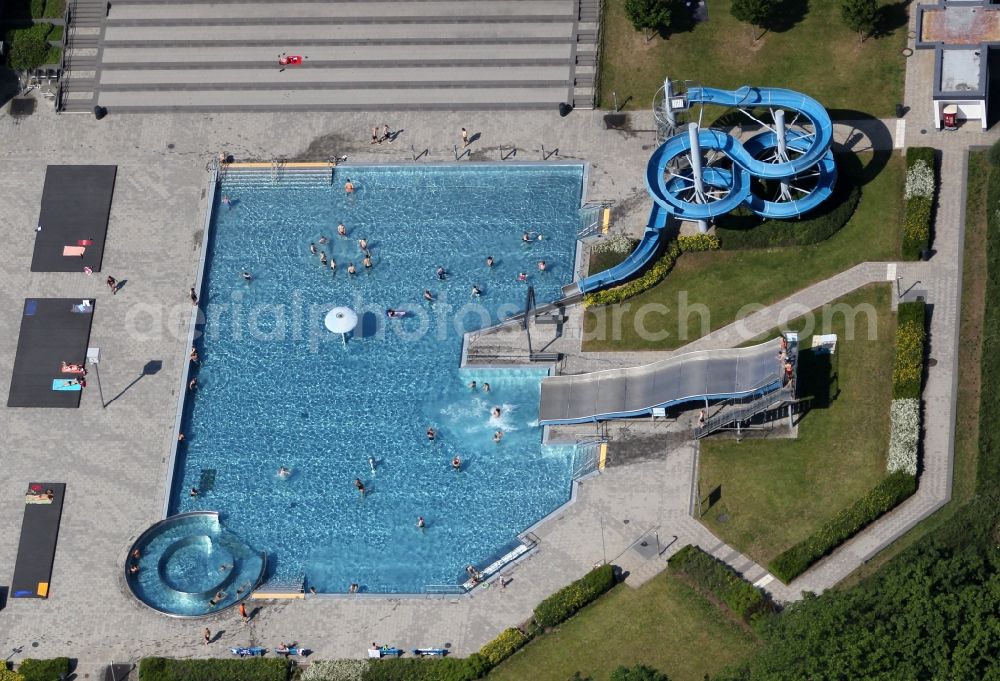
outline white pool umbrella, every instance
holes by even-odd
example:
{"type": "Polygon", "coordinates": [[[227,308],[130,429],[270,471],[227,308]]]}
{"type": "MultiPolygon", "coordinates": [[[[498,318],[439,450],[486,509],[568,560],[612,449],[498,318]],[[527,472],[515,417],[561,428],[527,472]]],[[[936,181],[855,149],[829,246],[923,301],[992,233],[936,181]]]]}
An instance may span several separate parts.
{"type": "Polygon", "coordinates": [[[357,326],[358,320],[357,314],[350,308],[340,306],[332,309],[328,312],[325,318],[325,327],[332,332],[341,334],[346,345],[346,334],[350,332],[357,326]]]}

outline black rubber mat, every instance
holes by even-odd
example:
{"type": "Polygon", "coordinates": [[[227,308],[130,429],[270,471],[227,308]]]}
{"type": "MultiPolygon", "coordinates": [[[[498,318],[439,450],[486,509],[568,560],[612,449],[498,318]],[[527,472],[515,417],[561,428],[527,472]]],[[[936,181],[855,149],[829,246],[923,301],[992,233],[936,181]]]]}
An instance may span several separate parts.
{"type": "Polygon", "coordinates": [[[40,212],[31,267],[32,272],[82,272],[86,266],[98,273],[101,269],[105,241],[117,170],[117,166],[48,166],[42,195],[40,212]],[[84,249],[82,255],[63,255],[66,247],[84,249]]]}
{"type": "Polygon", "coordinates": [[[29,484],[25,498],[25,508],[10,594],[12,598],[48,598],[50,583],[66,487],[64,483],[39,482],[29,484]],[[53,493],[50,501],[47,497],[49,490],[53,493]]]}
{"type": "MultiPolygon", "coordinates": [[[[78,408],[83,390],[95,389],[93,384],[87,381],[88,386],[78,390],[53,390],[53,382],[75,379],[77,374],[62,372],[62,363],[84,365],[89,341],[95,301],[89,300],[89,306],[84,306],[82,298],[72,299],[25,299],[8,400],[8,407],[78,408]]],[[[89,374],[84,380],[94,378],[89,374]]]]}

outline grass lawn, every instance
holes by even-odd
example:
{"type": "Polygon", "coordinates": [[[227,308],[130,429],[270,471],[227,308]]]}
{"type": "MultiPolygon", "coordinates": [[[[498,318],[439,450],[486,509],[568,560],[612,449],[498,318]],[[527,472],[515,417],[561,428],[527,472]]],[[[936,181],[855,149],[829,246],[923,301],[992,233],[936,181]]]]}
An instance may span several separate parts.
{"type": "Polygon", "coordinates": [[[735,88],[743,85],[783,87],[799,90],[817,99],[839,119],[856,118],[843,110],[856,110],[880,117],[894,116],[894,106],[902,100],[905,60],[900,51],[906,47],[906,2],[883,2],[885,35],[859,43],[857,34],[842,25],[839,2],[831,0],[784,0],[781,14],[790,26],[784,31],[770,31],[753,44],[748,26],[731,17],[729,0],[708,1],[708,21],[697,24],[692,29],[646,42],[642,32],[634,30],[624,13],[624,0],[605,0],[600,85],[600,106],[610,109],[613,105],[612,91],[627,109],[650,109],[654,95],[667,75],[675,80],[689,80],[708,87],[735,88]]]}
{"type": "Polygon", "coordinates": [[[638,589],[622,584],[551,633],[545,634],[496,668],[488,676],[489,681],[568,681],[576,671],[600,681],[605,680],[618,665],[648,664],[666,673],[672,681],[703,681],[706,674],[714,674],[726,665],[738,663],[748,658],[758,645],[755,637],[742,627],[722,614],[721,610],[672,575],[662,573],[638,589]]]}
{"type": "Polygon", "coordinates": [[[771,304],[817,281],[827,278],[860,262],[898,259],[900,250],[900,214],[902,206],[904,159],[895,153],[885,158],[865,154],[860,157],[864,166],[841,163],[842,172],[859,173],[864,183],[860,202],[853,218],[829,240],[810,246],[754,250],[720,251],[683,254],[662,283],[618,306],[590,308],[584,318],[584,349],[588,351],[649,350],[674,349],[704,335],[705,331],[718,329],[753,311],[743,309],[746,304],[771,304]],[[685,303],[689,311],[691,306],[702,305],[708,309],[707,329],[703,329],[704,314],[685,313],[685,303]]]}
{"type": "MultiPolygon", "coordinates": [[[[832,357],[803,352],[800,359],[800,395],[815,395],[814,405],[801,420],[797,439],[743,440],[703,439],[700,456],[700,490],[702,498],[721,485],[721,500],[704,514],[701,521],[722,539],[749,555],[762,565],[807,536],[821,524],[858,499],[886,476],[885,463],[889,437],[889,411],[896,316],[889,309],[891,292],[888,283],[865,288],[835,302],[852,306],[871,305],[877,313],[877,335],[869,341],[866,315],[856,315],[854,341],[845,335],[845,314],[834,314],[829,329],[820,328],[821,315],[816,315],[815,333],[838,333],[836,354],[832,357]]],[[[789,330],[802,330],[811,314],[787,324],[789,330]]],[[[811,344],[809,333],[800,339],[805,349],[811,344]]]]}
{"type": "Polygon", "coordinates": [[[970,500],[975,492],[979,438],[979,413],[981,382],[980,366],[982,326],[985,300],[987,216],[986,192],[990,166],[984,151],[970,153],[967,185],[962,295],[958,353],[959,369],[952,497],[951,501],[936,513],[922,522],[849,576],[838,588],[848,588],[874,573],[894,557],[951,519],[958,508],[970,500]]]}

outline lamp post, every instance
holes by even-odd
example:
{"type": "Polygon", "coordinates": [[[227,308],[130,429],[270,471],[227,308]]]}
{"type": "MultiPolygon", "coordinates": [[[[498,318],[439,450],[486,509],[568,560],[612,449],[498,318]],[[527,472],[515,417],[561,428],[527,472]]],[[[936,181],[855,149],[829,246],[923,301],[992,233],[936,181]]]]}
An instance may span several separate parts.
{"type": "Polygon", "coordinates": [[[89,362],[94,368],[95,374],[97,381],[102,408],[106,408],[107,405],[104,399],[99,370],[99,357],[89,357],[89,362]]]}

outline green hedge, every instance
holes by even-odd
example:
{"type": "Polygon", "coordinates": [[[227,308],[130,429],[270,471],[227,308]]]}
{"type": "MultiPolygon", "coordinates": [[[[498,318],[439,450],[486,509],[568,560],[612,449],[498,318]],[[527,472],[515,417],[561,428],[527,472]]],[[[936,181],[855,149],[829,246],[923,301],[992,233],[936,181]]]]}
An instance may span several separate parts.
{"type": "Polygon", "coordinates": [[[861,187],[855,178],[840,176],[831,197],[821,206],[804,218],[796,220],[763,220],[747,208],[742,206],[729,214],[716,218],[716,232],[724,249],[755,249],[814,244],[828,239],[848,223],[856,210],[861,197],[861,187]]]}
{"type": "Polygon", "coordinates": [[[979,430],[979,455],[977,459],[976,478],[977,493],[984,495],[994,495],[1000,487],[1000,438],[1000,391],[992,388],[1000,384],[1000,305],[990,302],[1000,300],[1000,164],[990,171],[987,193],[986,283],[985,290],[985,305],[982,330],[981,369],[980,411],[979,430]]]}
{"type": "Polygon", "coordinates": [[[0,681],[24,681],[23,677],[19,674],[7,668],[6,663],[2,666],[0,666],[0,681]]]}
{"type": "Polygon", "coordinates": [[[757,613],[773,611],[773,606],[760,589],[758,589],[734,572],[729,566],[703,551],[699,546],[687,545],[671,557],[668,561],[670,568],[684,574],[696,584],[698,588],[708,592],[723,602],[731,610],[746,621],[750,621],[757,613]]]}
{"type": "Polygon", "coordinates": [[[479,654],[490,668],[499,664],[526,644],[530,639],[522,630],[513,627],[507,629],[481,648],[479,654]]]}
{"type": "Polygon", "coordinates": [[[534,610],[534,620],[542,628],[557,626],[614,586],[615,582],[614,566],[606,564],[595,568],[583,577],[569,584],[544,600],[534,610]]]}
{"type": "Polygon", "coordinates": [[[362,677],[363,681],[472,681],[485,675],[488,669],[479,654],[474,654],[468,658],[462,659],[455,658],[433,659],[409,658],[388,658],[371,662],[362,677]]]}
{"type": "Polygon", "coordinates": [[[274,658],[221,659],[203,659],[185,660],[157,657],[150,657],[141,659],[139,666],[139,681],[287,681],[292,663],[288,659],[274,658]]]}
{"type": "Polygon", "coordinates": [[[677,240],[678,246],[681,252],[699,252],[703,251],[716,250],[720,248],[720,241],[717,236],[710,234],[697,234],[693,235],[679,236],[677,240]]]}
{"type": "MultiPolygon", "coordinates": [[[[918,260],[924,250],[929,249],[934,197],[914,196],[905,201],[903,220],[903,238],[902,255],[905,260],[918,260]]],[[[926,163],[931,170],[934,178],[934,194],[937,190],[939,181],[936,166],[935,149],[928,147],[909,147],[906,153],[907,174],[917,163],[926,163]]]]}
{"type": "Polygon", "coordinates": [[[920,399],[921,395],[924,362],[925,330],[925,304],[921,302],[899,303],[898,309],[894,365],[893,363],[893,399],[908,398],[920,399]]]}
{"type": "Polygon", "coordinates": [[[916,477],[901,471],[892,474],[880,482],[862,498],[827,522],[814,534],[790,548],[772,560],[768,566],[770,572],[787,584],[808,569],[811,565],[830,553],[841,544],[869,524],[913,494],[917,488],[916,477]]]}
{"type": "Polygon", "coordinates": [[[19,665],[17,671],[26,681],[58,681],[61,674],[68,675],[70,671],[70,659],[66,657],[49,659],[25,659],[19,665]]]}
{"type": "Polygon", "coordinates": [[[55,18],[59,19],[63,18],[65,11],[65,0],[47,0],[45,5],[44,16],[46,18],[55,18]]]}

